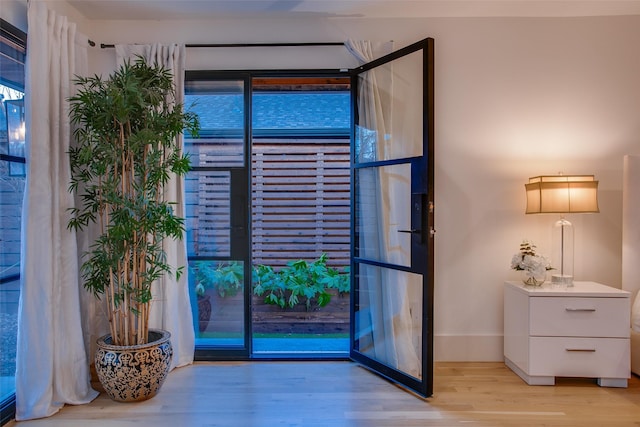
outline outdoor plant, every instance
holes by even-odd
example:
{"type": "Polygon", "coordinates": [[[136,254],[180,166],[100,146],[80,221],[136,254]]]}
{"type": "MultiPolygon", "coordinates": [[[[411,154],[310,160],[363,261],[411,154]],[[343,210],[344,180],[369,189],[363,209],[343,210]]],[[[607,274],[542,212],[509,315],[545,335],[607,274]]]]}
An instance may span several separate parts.
{"type": "Polygon", "coordinates": [[[303,302],[307,310],[311,310],[314,302],[317,307],[323,307],[331,301],[331,295],[327,290],[332,288],[341,293],[349,292],[350,286],[348,270],[346,268],[341,272],[334,268],[327,266],[327,254],[322,254],[318,259],[310,263],[304,260],[290,261],[287,266],[278,271],[274,270],[272,266],[258,265],[254,267],[253,288],[254,295],[263,296],[265,303],[276,305],[282,308],[292,308],[303,302]]]}
{"type": "Polygon", "coordinates": [[[133,345],[146,343],[148,338],[148,323],[152,284],[164,274],[181,274],[184,268],[168,265],[163,247],[164,239],[181,239],[184,231],[184,219],[175,215],[172,202],[164,198],[163,189],[173,173],[182,177],[190,168],[189,158],[183,154],[176,137],[184,130],[197,135],[199,122],[195,113],[183,112],[182,104],[175,104],[175,91],[170,71],[158,66],[151,66],[141,58],[132,63],[127,62],[105,79],[99,76],[76,78],[77,94],[69,99],[71,122],[77,126],[74,132],[76,143],[69,151],[71,170],[70,191],[79,193],[81,201],[79,207],[73,209],[68,225],[71,229],[82,230],[95,223],[99,229],[99,235],[83,258],[81,269],[85,287],[98,298],[105,296],[113,345],[133,345]]]}
{"type": "Polygon", "coordinates": [[[195,291],[198,296],[204,296],[207,289],[213,289],[222,297],[228,297],[237,295],[243,289],[244,275],[243,266],[241,263],[230,261],[225,262],[205,261],[196,261],[191,270],[194,276],[196,282],[195,291]]]}

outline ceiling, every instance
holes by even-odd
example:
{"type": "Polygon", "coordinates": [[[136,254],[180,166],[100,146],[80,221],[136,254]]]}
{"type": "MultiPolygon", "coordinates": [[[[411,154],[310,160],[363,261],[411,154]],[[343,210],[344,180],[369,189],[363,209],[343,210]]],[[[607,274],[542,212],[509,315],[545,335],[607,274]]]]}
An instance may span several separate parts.
{"type": "Polygon", "coordinates": [[[640,0],[212,0],[68,0],[69,3],[88,19],[97,20],[145,20],[202,19],[244,17],[274,17],[291,18],[315,16],[324,17],[364,17],[368,18],[391,17],[469,17],[512,16],[580,16],[640,15],[640,0]]]}

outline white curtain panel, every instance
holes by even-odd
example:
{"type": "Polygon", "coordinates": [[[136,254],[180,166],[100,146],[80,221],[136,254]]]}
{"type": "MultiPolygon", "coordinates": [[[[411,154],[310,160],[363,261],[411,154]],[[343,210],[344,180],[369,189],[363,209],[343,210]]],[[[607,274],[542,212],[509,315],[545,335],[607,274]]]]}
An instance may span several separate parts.
{"type": "MultiPolygon", "coordinates": [[[[421,379],[421,375],[419,319],[412,319],[411,290],[416,287],[417,276],[386,269],[362,266],[361,295],[367,295],[369,300],[364,302],[371,310],[360,311],[360,315],[368,318],[360,318],[358,324],[370,327],[371,335],[370,347],[362,352],[381,362],[421,379]]],[[[358,212],[375,212],[364,220],[367,224],[366,230],[361,230],[360,257],[403,265],[410,263],[410,250],[404,245],[398,229],[410,227],[410,219],[408,214],[409,200],[403,200],[404,189],[410,186],[410,169],[382,167],[375,172],[361,169],[358,174],[360,194],[358,212]],[[405,205],[407,209],[397,208],[405,205]]],[[[395,151],[392,126],[393,120],[393,75],[391,66],[384,66],[380,69],[370,70],[360,75],[360,88],[357,106],[360,120],[357,132],[359,144],[356,161],[363,162],[391,159],[395,151]]],[[[374,44],[368,41],[348,40],[344,45],[363,64],[392,51],[392,42],[374,44]]]]}
{"type": "Polygon", "coordinates": [[[636,332],[640,332],[640,262],[640,208],[640,156],[624,155],[623,179],[622,252],[622,289],[632,292],[632,327],[636,332]]]}
{"type": "MultiPolygon", "coordinates": [[[[377,129],[377,135],[391,135],[392,112],[391,107],[392,103],[390,98],[393,85],[391,68],[385,67],[366,73],[359,83],[361,87],[358,101],[361,123],[366,123],[367,129],[377,129]],[[388,90],[379,90],[384,87],[388,90]]],[[[362,64],[372,61],[393,51],[393,41],[374,43],[367,40],[347,40],[344,47],[362,64]]],[[[387,142],[384,138],[367,139],[374,145],[361,150],[362,155],[377,153],[378,158],[384,158],[387,142]]],[[[362,158],[357,161],[367,160],[362,158]]]]}
{"type": "Polygon", "coordinates": [[[69,209],[73,206],[73,197],[68,191],[70,168],[67,154],[72,137],[68,114],[69,109],[67,98],[73,95],[73,76],[85,74],[87,70],[87,38],[77,34],[75,24],[47,9],[45,2],[30,1],[28,5],[29,42],[26,67],[26,122],[27,172],[22,224],[21,293],[19,308],[16,371],[16,419],[23,420],[49,416],[55,413],[65,404],[81,404],[89,402],[99,394],[90,387],[90,374],[82,333],[79,277],[75,234],[68,230],[69,209]]]}
{"type": "MultiPolygon", "coordinates": [[[[153,298],[149,323],[151,328],[163,329],[171,333],[171,341],[174,352],[171,369],[189,364],[193,362],[195,346],[195,338],[188,286],[188,275],[186,251],[186,239],[179,242],[167,239],[164,245],[168,263],[174,266],[185,266],[185,271],[177,282],[174,276],[164,275],[153,287],[153,298]]],[[[176,90],[176,102],[183,105],[184,93],[185,49],[184,45],[115,45],[117,65],[121,65],[126,60],[135,61],[136,56],[142,56],[148,63],[161,65],[172,73],[176,90]]],[[[176,214],[184,218],[185,210],[184,179],[174,176],[165,189],[165,198],[176,202],[176,214]]],[[[182,135],[179,141],[182,145],[182,135]]]]}

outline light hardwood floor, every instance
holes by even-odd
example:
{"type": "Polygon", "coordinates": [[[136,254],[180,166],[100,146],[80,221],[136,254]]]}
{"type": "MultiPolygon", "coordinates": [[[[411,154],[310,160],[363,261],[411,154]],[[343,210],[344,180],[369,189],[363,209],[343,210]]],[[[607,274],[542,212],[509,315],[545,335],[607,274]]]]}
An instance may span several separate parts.
{"type": "Polygon", "coordinates": [[[47,419],[8,423],[15,427],[138,427],[142,426],[159,427],[273,427],[392,427],[431,426],[603,426],[640,426],[640,379],[633,375],[627,389],[601,388],[591,379],[558,379],[556,386],[529,386],[501,363],[435,363],[434,397],[420,399],[354,363],[346,362],[207,362],[177,369],[170,374],[159,394],[149,401],[131,404],[115,403],[102,393],[91,405],[66,406],[57,414],[47,419]]]}

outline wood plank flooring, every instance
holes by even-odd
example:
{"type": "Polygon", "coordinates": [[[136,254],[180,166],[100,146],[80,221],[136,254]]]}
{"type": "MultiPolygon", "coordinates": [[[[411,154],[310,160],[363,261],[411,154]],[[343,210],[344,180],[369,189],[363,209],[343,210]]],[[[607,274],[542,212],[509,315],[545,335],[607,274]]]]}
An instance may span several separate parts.
{"type": "Polygon", "coordinates": [[[436,363],[434,370],[434,397],[421,399],[390,383],[356,364],[348,362],[259,362],[204,362],[173,370],[157,397],[145,402],[129,404],[115,403],[102,393],[92,404],[65,407],[57,414],[47,419],[8,423],[15,427],[141,427],[215,427],[357,427],[468,426],[600,426],[605,427],[640,426],[640,378],[632,376],[627,389],[601,388],[591,379],[557,379],[556,386],[528,386],[502,363],[436,363]]]}

